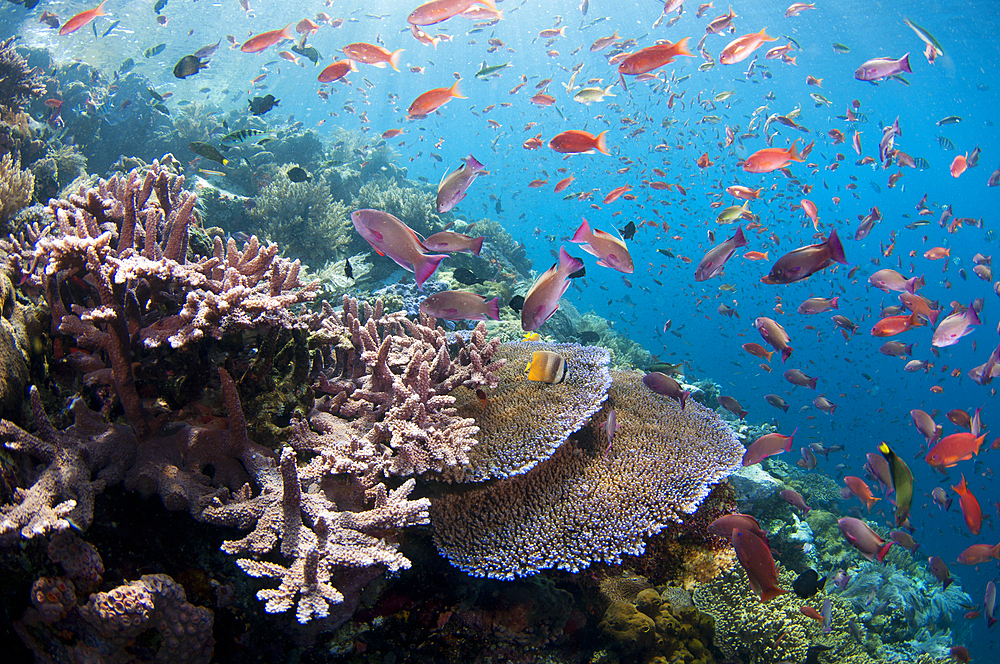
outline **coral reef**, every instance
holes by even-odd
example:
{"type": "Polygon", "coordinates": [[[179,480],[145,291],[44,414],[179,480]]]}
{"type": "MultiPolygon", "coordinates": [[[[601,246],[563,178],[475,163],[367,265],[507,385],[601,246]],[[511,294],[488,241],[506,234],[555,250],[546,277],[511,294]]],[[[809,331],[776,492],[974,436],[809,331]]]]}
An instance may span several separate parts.
{"type": "Polygon", "coordinates": [[[436,211],[436,196],[428,190],[407,186],[401,186],[398,182],[383,177],[370,180],[361,186],[351,205],[351,209],[377,209],[395,216],[413,230],[425,237],[433,233],[435,229],[443,226],[436,211]]]}
{"type": "Polygon", "coordinates": [[[654,589],[646,589],[639,592],[634,603],[614,602],[609,606],[598,628],[612,643],[612,648],[630,661],[681,661],[692,664],[712,664],[716,661],[709,649],[714,637],[714,625],[711,617],[692,607],[678,608],[672,605],[669,592],[662,596],[654,589]]]}
{"type": "Polygon", "coordinates": [[[7,122],[10,117],[20,112],[32,97],[36,97],[42,94],[45,90],[40,73],[35,71],[16,50],[14,45],[15,37],[10,37],[0,42],[0,119],[7,122]]]}
{"type": "Polygon", "coordinates": [[[516,342],[500,345],[497,356],[506,359],[506,364],[498,374],[496,389],[489,391],[485,405],[472,390],[455,390],[456,406],[460,414],[474,419],[479,429],[477,436],[478,444],[470,451],[468,467],[451,468],[447,478],[458,481],[475,482],[498,477],[503,478],[524,473],[551,456],[571,435],[585,425],[600,408],[612,380],[607,367],[609,353],[600,347],[589,348],[573,344],[551,344],[539,342],[516,342]],[[525,380],[524,369],[535,351],[557,352],[565,358],[567,373],[563,381],[553,386],[525,380]]]}
{"type": "Polygon", "coordinates": [[[536,573],[542,569],[554,567],[576,572],[599,560],[617,564],[625,554],[639,554],[645,549],[644,538],[695,511],[713,485],[738,467],[744,450],[731,431],[710,411],[692,403],[682,410],[677,402],[652,393],[641,382],[642,373],[613,371],[608,397],[600,414],[551,456],[528,472],[487,486],[443,496],[434,501],[431,512],[435,541],[440,551],[456,566],[473,575],[507,579],[536,573]],[[601,425],[612,408],[621,426],[611,442],[601,425]]]}
{"type": "Polygon", "coordinates": [[[284,174],[293,164],[287,164],[268,172],[272,180],[260,190],[255,199],[256,204],[248,215],[254,227],[279,246],[283,254],[295,256],[308,265],[319,267],[332,260],[343,258],[350,243],[355,237],[349,217],[349,209],[330,195],[327,183],[318,177],[304,182],[293,182],[284,174]]]}
{"type": "Polygon", "coordinates": [[[0,230],[5,235],[12,230],[10,223],[14,215],[31,202],[34,193],[35,177],[29,169],[21,169],[19,158],[8,153],[0,157],[0,230]]]}
{"type": "Polygon", "coordinates": [[[29,379],[29,342],[26,317],[26,307],[17,300],[14,288],[6,274],[0,271],[0,416],[10,419],[20,420],[24,393],[29,379]]]}

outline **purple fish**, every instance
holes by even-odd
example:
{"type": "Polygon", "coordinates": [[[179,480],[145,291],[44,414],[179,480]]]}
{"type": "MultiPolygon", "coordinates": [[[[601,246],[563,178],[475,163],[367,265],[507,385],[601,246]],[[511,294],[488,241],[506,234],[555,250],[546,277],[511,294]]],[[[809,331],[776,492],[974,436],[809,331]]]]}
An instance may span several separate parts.
{"type": "Polygon", "coordinates": [[[892,492],[893,486],[891,476],[891,471],[888,463],[884,456],[874,453],[868,453],[866,463],[863,468],[870,476],[876,479],[881,484],[886,495],[892,492]]]}
{"type": "Polygon", "coordinates": [[[643,383],[652,391],[658,394],[671,398],[680,402],[681,408],[683,410],[690,395],[689,391],[683,389],[679,383],[671,377],[661,372],[649,372],[643,378],[643,383]]]}
{"type": "Polygon", "coordinates": [[[433,317],[451,320],[499,320],[499,301],[498,297],[488,301],[482,296],[475,293],[455,290],[448,290],[432,294],[423,300],[419,308],[420,312],[433,317]]]}
{"type": "Polygon", "coordinates": [[[900,58],[895,60],[890,58],[875,58],[867,61],[858,68],[855,73],[855,79],[863,81],[875,81],[902,73],[912,73],[908,58],[910,53],[907,53],[900,58]]]}
{"type": "Polygon", "coordinates": [[[824,633],[828,633],[832,631],[832,606],[831,599],[828,597],[825,599],[820,612],[822,619],[821,628],[824,633]]]}
{"type": "Polygon", "coordinates": [[[597,265],[614,269],[625,274],[632,274],[634,270],[633,260],[623,240],[599,229],[592,231],[585,217],[580,226],[570,241],[582,244],[582,249],[599,259],[597,265]]]}
{"type": "Polygon", "coordinates": [[[906,279],[897,271],[890,269],[882,269],[872,274],[869,278],[869,283],[874,286],[886,292],[894,291],[901,292],[915,293],[917,289],[925,285],[925,281],[923,275],[906,279]]]}
{"type": "Polygon", "coordinates": [[[480,172],[484,170],[484,165],[479,162],[471,154],[466,158],[464,166],[444,176],[439,184],[436,202],[438,212],[443,213],[451,210],[466,197],[467,191],[480,172]]]}
{"type": "Polygon", "coordinates": [[[373,248],[380,255],[387,256],[406,270],[414,272],[418,288],[422,291],[422,285],[437,268],[439,264],[447,255],[430,255],[423,253],[426,249],[415,232],[391,214],[372,209],[362,209],[351,213],[352,222],[359,233],[373,248]]]}
{"type": "Polygon", "coordinates": [[[802,496],[796,491],[792,489],[787,489],[780,492],[780,496],[789,504],[799,509],[803,514],[807,514],[811,508],[807,506],[802,496]]]}
{"type": "Polygon", "coordinates": [[[935,487],[932,491],[931,495],[933,500],[939,507],[945,511],[949,510],[953,500],[946,492],[943,487],[935,487]]]}
{"type": "Polygon", "coordinates": [[[801,303],[797,309],[797,312],[804,315],[812,315],[822,313],[829,310],[839,308],[838,304],[839,296],[831,299],[821,298],[817,297],[808,299],[801,303]]]}
{"type": "Polygon", "coordinates": [[[784,452],[790,451],[794,436],[797,432],[797,427],[791,435],[787,436],[777,433],[765,434],[754,441],[747,449],[742,461],[744,467],[759,463],[766,457],[784,452]]]}
{"type": "Polygon", "coordinates": [[[847,264],[843,246],[835,230],[833,230],[825,242],[795,249],[778,259],[771,269],[769,274],[761,278],[761,282],[769,285],[788,284],[801,281],[835,263],[847,264]]]}
{"type": "Polygon", "coordinates": [[[937,579],[943,583],[943,590],[947,588],[953,581],[950,575],[950,572],[946,564],[941,557],[934,556],[928,557],[928,565],[931,572],[937,579]]]}
{"type": "Polygon", "coordinates": [[[733,531],[738,528],[755,534],[766,542],[768,541],[767,533],[763,531],[755,518],[749,515],[735,513],[722,516],[718,518],[709,525],[708,531],[727,540],[732,540],[733,531]]]}
{"type": "Polygon", "coordinates": [[[860,551],[864,557],[870,561],[874,558],[882,562],[890,549],[896,542],[886,542],[862,520],[851,517],[844,517],[838,520],[838,524],[842,533],[848,541],[852,545],[860,551]]]}
{"type": "Polygon", "coordinates": [[[915,553],[917,548],[918,548],[922,545],[916,543],[912,536],[904,531],[898,530],[892,530],[889,535],[891,540],[892,540],[904,548],[908,549],[911,553],[915,553]]]}
{"type": "Polygon", "coordinates": [[[694,277],[696,281],[704,281],[721,273],[725,264],[734,254],[737,248],[748,246],[740,225],[733,236],[710,250],[706,253],[697,267],[694,277]]]}
{"type": "Polygon", "coordinates": [[[832,579],[832,583],[838,587],[841,591],[845,590],[851,578],[849,574],[845,571],[841,569],[836,572],[832,579]]]}
{"type": "Polygon", "coordinates": [[[429,250],[450,253],[470,253],[479,257],[485,236],[475,238],[451,231],[441,231],[430,236],[423,241],[423,245],[429,250]]]}
{"type": "Polygon", "coordinates": [[[973,368],[968,373],[969,377],[975,382],[980,385],[987,385],[991,383],[993,378],[1000,377],[1000,345],[993,350],[986,363],[973,368]]]}
{"type": "Polygon", "coordinates": [[[993,625],[996,624],[997,620],[994,616],[996,597],[996,586],[992,580],[987,583],[984,604],[984,609],[988,628],[992,628],[993,625]]]}
{"type": "Polygon", "coordinates": [[[614,434],[621,428],[621,424],[617,422],[616,411],[612,409],[609,413],[604,427],[606,432],[608,445],[606,450],[610,450],[612,445],[614,434]]]}
{"type": "Polygon", "coordinates": [[[536,330],[542,325],[553,315],[559,306],[559,300],[568,288],[570,275],[579,270],[584,266],[583,262],[569,255],[564,248],[560,246],[559,261],[539,277],[526,294],[521,313],[522,328],[526,333],[536,330]]]}
{"type": "Polygon", "coordinates": [[[855,234],[854,239],[858,241],[862,240],[868,236],[874,225],[878,221],[882,219],[882,216],[878,207],[873,207],[867,215],[863,217],[855,234]]]}
{"type": "Polygon", "coordinates": [[[797,463],[798,466],[807,470],[811,470],[815,469],[818,463],[818,459],[810,447],[801,447],[800,452],[802,458],[797,463]]]}
{"type": "Polygon", "coordinates": [[[970,304],[962,313],[955,312],[949,315],[938,325],[933,334],[931,344],[936,347],[947,347],[958,343],[960,339],[973,331],[972,326],[982,324],[974,307],[970,304]]]}
{"type": "Polygon", "coordinates": [[[925,437],[928,445],[933,445],[939,438],[943,430],[941,426],[937,425],[932,417],[927,413],[918,409],[910,410],[911,417],[915,426],[921,434],[925,437]]]}

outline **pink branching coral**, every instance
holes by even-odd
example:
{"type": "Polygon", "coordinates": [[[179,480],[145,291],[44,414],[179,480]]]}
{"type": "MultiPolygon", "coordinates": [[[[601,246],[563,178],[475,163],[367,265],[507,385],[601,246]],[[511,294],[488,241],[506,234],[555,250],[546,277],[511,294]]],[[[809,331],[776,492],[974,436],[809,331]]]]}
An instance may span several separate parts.
{"type": "Polygon", "coordinates": [[[478,428],[472,419],[458,416],[451,392],[461,386],[473,391],[480,388],[495,389],[498,379],[494,374],[505,360],[493,360],[500,341],[487,341],[485,325],[480,323],[466,340],[457,335],[452,342],[459,347],[454,360],[449,353],[449,339],[443,329],[434,327],[435,320],[422,315],[419,322],[410,321],[403,312],[384,314],[380,300],[373,309],[366,304],[360,316],[356,300],[346,297],[340,319],[325,317],[327,339],[348,338],[350,351],[338,351],[337,365],[321,378],[319,389],[335,396],[322,407],[328,412],[344,418],[355,419],[367,442],[391,451],[385,471],[393,475],[411,475],[467,465],[478,428]]]}

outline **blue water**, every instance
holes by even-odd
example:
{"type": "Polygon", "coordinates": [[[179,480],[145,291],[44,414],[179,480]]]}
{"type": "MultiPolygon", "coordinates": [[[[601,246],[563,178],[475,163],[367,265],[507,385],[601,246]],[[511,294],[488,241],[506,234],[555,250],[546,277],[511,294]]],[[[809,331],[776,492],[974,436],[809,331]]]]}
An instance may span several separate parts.
{"type": "MultiPolygon", "coordinates": [[[[118,19],[122,23],[105,38],[96,38],[90,25],[66,38],[36,21],[44,9],[64,19],[91,5],[44,1],[31,12],[7,2],[0,9],[1,23],[28,43],[50,47],[57,59],[79,58],[110,73],[130,56],[161,93],[173,92],[170,109],[180,100],[205,101],[227,111],[254,95],[274,94],[282,104],[265,119],[275,124],[293,118],[331,138],[337,127],[367,131],[373,144],[386,129],[403,128],[404,135],[390,141],[412,180],[422,176],[433,183],[471,152],[489,168],[454,212],[471,220],[491,216],[527,246],[537,271],[547,268],[562,243],[577,257],[584,253],[568,242],[583,216],[603,231],[652,219],[658,227],[642,226],[628,244],[637,268],[627,281],[586,255],[587,276],[565,296],[581,312],[592,310],[665,361],[688,361],[695,375],[714,379],[750,412],[749,419],[773,421],[784,434],[800,428],[792,454],[807,443],[844,444],[847,452],[819,462],[825,472],[844,462],[859,476],[865,456],[883,439],[912,465],[918,490],[911,519],[922,556],[938,555],[951,562],[969,544],[1000,541],[992,449],[952,470],[944,481],[917,456],[923,440],[909,422],[911,408],[937,413],[946,435],[958,430],[943,417],[949,410],[981,408],[989,446],[1000,423],[995,387],[975,385],[964,373],[987,358],[997,342],[998,300],[990,284],[972,273],[974,253],[998,254],[995,211],[1000,190],[985,185],[1000,159],[996,126],[1000,13],[995,2],[816,2],[819,8],[785,19],[786,2],[736,2],[736,35],[709,35],[705,48],[715,60],[729,39],[764,28],[779,40],[760,49],[752,77],[745,76],[749,61],[699,72],[702,57],[681,58],[659,70],[661,78],[691,77],[669,89],[682,97],[670,110],[663,80],[614,88],[604,103],[578,105],[562,88],[579,62],[578,86],[598,77],[606,87],[618,78],[603,54],[589,52],[590,43],[615,31],[647,47],[655,39],[691,38],[692,51],[721,4],[698,20],[694,1],[674,26],[652,28],[663,3],[593,1],[583,17],[577,0],[501,1],[505,20],[470,35],[473,23],[457,17],[426,31],[455,37],[433,49],[411,38],[404,19],[417,2],[263,2],[252,0],[249,16],[234,2],[168,2],[166,27],[157,25],[151,2],[111,2],[96,24],[99,35],[118,19]],[[929,326],[896,337],[915,344],[914,357],[934,362],[931,372],[903,373],[903,361],[877,352],[884,341],[867,334],[882,308],[898,300],[867,285],[867,276],[884,266],[927,278],[921,294],[948,304],[983,298],[982,325],[955,346],[931,354],[929,326]],[[736,229],[716,224],[712,202],[737,203],[722,192],[731,183],[764,188],[764,200],[749,205],[766,230],[748,233],[748,250],[769,251],[770,261],[731,260],[723,276],[696,284],[693,272],[703,253],[736,229]],[[767,105],[761,118],[802,108],[798,120],[810,134],[774,124],[776,148],[798,138],[817,142],[806,162],[789,166],[797,185],[780,172],[746,175],[736,162],[767,145],[760,127],[728,148],[720,147],[726,124],[746,133],[754,109],[767,105]],[[758,282],[776,256],[819,240],[803,212],[789,209],[805,196],[818,205],[822,236],[837,228],[852,268],[837,265],[795,285],[769,286],[758,282]],[[256,55],[229,49],[226,41],[281,27],[321,11],[346,20],[337,30],[325,25],[308,40],[325,58],[301,67],[278,59],[276,46],[256,55]],[[405,48],[400,72],[363,65],[321,100],[316,75],[349,42],[379,40],[390,50],[405,48]],[[862,153],[877,158],[880,127],[898,118],[902,134],[895,147],[930,164],[926,170],[906,169],[895,189],[886,185],[896,166],[860,165],[849,141],[855,127],[861,134],[862,153]],[[925,495],[935,486],[956,484],[963,472],[987,516],[981,535],[971,538],[956,507],[942,514],[925,495]],[[548,149],[525,151],[522,141],[541,132],[544,142],[565,129],[607,130],[611,157],[599,154],[564,157],[548,149]],[[776,357],[768,374],[740,346],[761,341],[752,320],[769,315],[787,328],[795,351],[784,367],[776,357]],[[875,85],[854,80],[854,69],[872,57],[899,57],[909,51],[913,73],[875,85]],[[407,121],[406,109],[418,93],[452,84],[459,73],[463,95],[424,120],[407,121]],[[847,339],[826,314],[808,317],[794,312],[800,302],[810,296],[840,296],[840,313],[860,326],[847,339]],[[839,406],[832,417],[812,407],[813,391],[791,387],[780,374],[793,367],[819,377],[818,391],[839,406]],[[170,74],[177,59],[222,39],[210,68],[183,81],[170,74]],[[904,13],[935,36],[946,53],[931,66],[922,53],[924,45],[902,21],[904,13]],[[800,44],[795,66],[762,59],[766,48],[787,43],[786,35],[800,44]],[[956,217],[984,218],[981,230],[967,225],[950,234],[936,222],[948,204],[956,217]],[[852,239],[859,217],[878,205],[884,218],[863,242],[852,239]],[[980,164],[955,180],[948,172],[954,156],[981,148],[980,164]],[[557,107],[540,108],[528,102],[537,82],[548,77],[557,107]],[[551,187],[570,173],[577,178],[565,193],[593,191],[590,201],[566,200],[551,187]],[[629,183],[637,199],[601,204],[608,191],[629,183]],[[484,63],[513,65],[485,82],[472,76],[484,63]],[[907,231],[926,193],[930,225],[907,231]],[[536,34],[559,23],[567,32],[549,46],[536,34]],[[762,397],[779,393],[792,405],[787,414],[771,408],[762,397]],[[951,247],[948,261],[928,261],[922,254],[933,246],[951,247]],[[854,124],[840,119],[854,99],[867,121],[854,124]],[[651,190],[643,179],[682,185],[688,193],[651,190]],[[849,142],[834,147],[827,131],[841,129],[849,142]],[[719,303],[737,307],[739,319],[717,314],[719,303]],[[143,58],[142,51],[161,42],[168,46],[156,57],[143,58]],[[705,152],[715,165],[700,170],[694,161],[705,152]],[[832,103],[815,107],[809,93],[820,93],[832,103]],[[486,53],[491,36],[504,42],[495,53],[486,53]],[[941,127],[935,122],[953,114],[963,120],[941,127]],[[836,171],[826,170],[840,152],[846,157],[836,171]],[[713,96],[733,90],[729,100],[712,105],[713,96]],[[822,89],[806,85],[807,74],[822,80],[822,89]],[[954,151],[940,148],[938,135],[951,140],[954,151]],[[847,54],[833,51],[835,41],[851,48],[847,54]],[[526,186],[535,179],[549,180],[541,189],[526,186]],[[254,89],[249,82],[263,72],[268,75],[254,89]],[[523,75],[528,85],[511,96],[523,75]]],[[[950,564],[965,590],[978,602],[997,567],[992,563],[973,569],[950,564]]],[[[966,644],[977,661],[994,661],[997,638],[978,618],[966,644]]],[[[886,526],[888,512],[876,510],[886,526]]]]}

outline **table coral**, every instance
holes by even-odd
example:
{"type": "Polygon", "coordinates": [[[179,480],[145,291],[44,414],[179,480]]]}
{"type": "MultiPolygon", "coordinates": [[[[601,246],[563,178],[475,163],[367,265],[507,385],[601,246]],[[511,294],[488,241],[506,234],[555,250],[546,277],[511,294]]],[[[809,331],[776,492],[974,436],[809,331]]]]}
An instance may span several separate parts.
{"type": "Polygon", "coordinates": [[[473,575],[509,579],[536,573],[542,569],[554,567],[575,572],[597,561],[618,563],[625,554],[640,554],[645,548],[644,537],[684,519],[697,508],[712,486],[738,467],[744,450],[728,427],[712,412],[694,403],[683,409],[674,401],[652,393],[641,382],[642,374],[635,372],[612,372],[612,383],[602,414],[613,408],[621,425],[609,450],[602,415],[529,472],[480,488],[444,495],[433,502],[431,513],[436,546],[454,565],[473,575]]]}
{"type": "Polygon", "coordinates": [[[584,426],[600,408],[606,397],[611,378],[608,369],[609,354],[605,348],[563,344],[515,342],[501,345],[496,354],[507,362],[497,374],[497,387],[489,392],[484,405],[471,389],[455,390],[456,406],[459,414],[474,419],[479,431],[476,437],[478,442],[469,453],[469,466],[451,469],[446,477],[459,481],[474,482],[523,474],[552,455],[570,436],[584,426]],[[565,380],[555,386],[525,380],[524,368],[536,350],[560,353],[566,360],[567,374],[565,380]]]}

